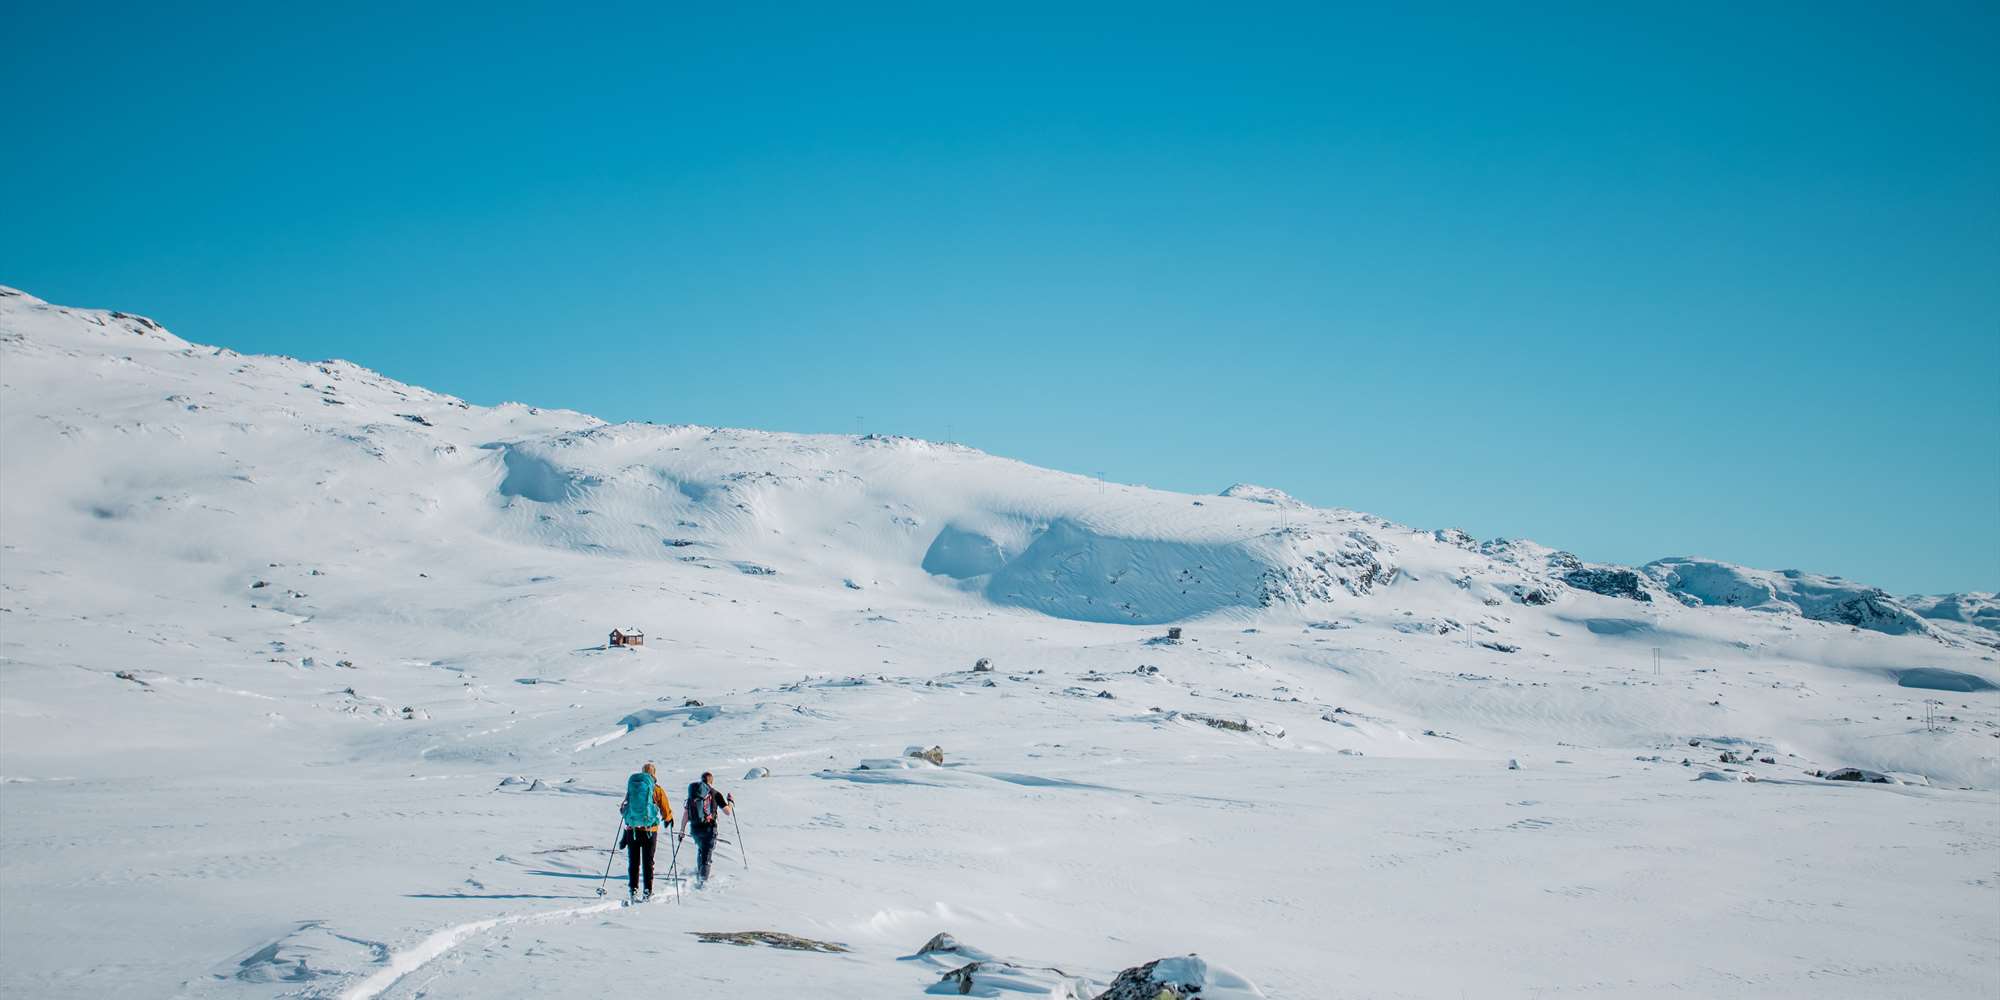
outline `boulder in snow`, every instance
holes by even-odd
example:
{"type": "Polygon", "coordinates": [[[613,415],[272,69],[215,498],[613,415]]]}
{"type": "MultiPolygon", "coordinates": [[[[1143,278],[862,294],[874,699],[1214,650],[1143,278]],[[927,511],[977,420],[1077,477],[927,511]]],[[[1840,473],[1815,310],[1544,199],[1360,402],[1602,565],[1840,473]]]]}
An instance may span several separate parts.
{"type": "Polygon", "coordinates": [[[1264,998],[1265,994],[1248,980],[1219,966],[1212,965],[1195,954],[1182,957],[1165,958],[1121,971],[1106,992],[1098,994],[1094,1000],[1251,1000],[1264,998]]]}
{"type": "Polygon", "coordinates": [[[930,939],[915,953],[920,956],[935,953],[957,953],[960,949],[960,945],[953,935],[947,932],[939,932],[930,939]]]}
{"type": "Polygon", "coordinates": [[[1892,776],[1879,772],[1859,768],[1847,767],[1828,772],[1824,776],[1825,780],[1891,784],[1903,784],[1900,780],[1892,776]]]}

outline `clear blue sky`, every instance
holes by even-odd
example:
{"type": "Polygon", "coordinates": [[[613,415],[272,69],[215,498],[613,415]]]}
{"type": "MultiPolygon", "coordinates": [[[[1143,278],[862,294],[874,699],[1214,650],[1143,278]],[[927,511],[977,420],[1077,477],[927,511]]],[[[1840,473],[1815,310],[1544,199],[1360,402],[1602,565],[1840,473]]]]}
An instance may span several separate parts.
{"type": "Polygon", "coordinates": [[[957,440],[1043,465],[1197,492],[1248,480],[1414,524],[1535,538],[1604,561],[1691,554],[1846,575],[1898,591],[2000,588],[2000,18],[1993,4],[1458,4],[1396,10],[1218,4],[1050,5],[648,4],[627,7],[400,4],[290,14],[271,6],[15,4],[0,65],[8,122],[0,147],[0,279],[56,302],[147,312],[188,338],[244,350],[344,358],[482,403],[514,399],[627,418],[828,432],[881,431],[957,440]]]}

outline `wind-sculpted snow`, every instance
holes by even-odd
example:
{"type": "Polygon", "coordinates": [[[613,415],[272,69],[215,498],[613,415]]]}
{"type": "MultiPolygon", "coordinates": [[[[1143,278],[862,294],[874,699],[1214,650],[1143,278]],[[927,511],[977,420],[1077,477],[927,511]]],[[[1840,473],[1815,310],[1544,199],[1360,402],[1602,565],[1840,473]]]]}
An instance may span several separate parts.
{"type": "MultiPolygon", "coordinates": [[[[251,356],[185,343],[146,320],[0,293],[0,994],[27,997],[612,997],[659,970],[699,969],[704,997],[925,997],[1191,993],[1299,999],[1332,996],[1990,997],[1994,876],[2000,856],[2000,703],[1991,594],[1895,599],[1844,581],[1673,560],[1636,571],[1531,542],[1421,530],[1247,486],[1201,496],[1098,481],[931,441],[602,422],[573,411],[468,403],[343,363],[251,356]],[[650,759],[674,798],[705,769],[738,797],[710,885],[668,880],[653,904],[614,906],[625,864],[611,853],[626,776],[650,759]],[[792,939],[841,943],[839,954],[734,945],[792,939]],[[909,948],[943,933],[993,950],[909,948]],[[642,628],[642,647],[607,645],[609,628],[642,628]]],[[[686,873],[687,848],[668,838],[661,871],[686,873]]]]}
{"type": "Polygon", "coordinates": [[[995,573],[983,592],[997,603],[1027,607],[1058,617],[1084,621],[1150,624],[1196,617],[1227,608],[1254,608],[1265,601],[1261,581],[1273,565],[1258,557],[1251,545],[1178,541],[1106,535],[1064,518],[1047,526],[1024,551],[995,573]]]}
{"type": "Polygon", "coordinates": [[[953,525],[947,525],[938,534],[926,551],[921,565],[926,572],[958,579],[969,579],[993,574],[1008,565],[1009,555],[998,541],[984,534],[966,530],[953,525]]]}
{"type": "Polygon", "coordinates": [[[502,496],[523,498],[541,503],[559,503],[581,494],[594,484],[588,477],[577,477],[566,473],[551,461],[522,446],[494,445],[500,451],[505,473],[497,489],[502,496]]]}

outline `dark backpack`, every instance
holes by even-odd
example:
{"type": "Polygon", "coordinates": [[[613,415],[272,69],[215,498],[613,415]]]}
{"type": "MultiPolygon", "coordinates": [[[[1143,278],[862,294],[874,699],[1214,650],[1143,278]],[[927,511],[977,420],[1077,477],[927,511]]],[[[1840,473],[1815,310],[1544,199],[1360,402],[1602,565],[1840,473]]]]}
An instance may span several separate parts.
{"type": "Polygon", "coordinates": [[[717,822],[713,791],[700,782],[690,784],[687,805],[688,820],[696,825],[713,826],[717,822]]]}

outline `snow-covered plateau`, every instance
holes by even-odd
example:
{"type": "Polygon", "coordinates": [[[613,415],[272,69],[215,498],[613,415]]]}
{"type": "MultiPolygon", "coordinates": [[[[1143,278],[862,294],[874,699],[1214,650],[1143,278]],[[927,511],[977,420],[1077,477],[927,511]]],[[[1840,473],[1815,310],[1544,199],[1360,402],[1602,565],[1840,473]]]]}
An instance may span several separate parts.
{"type": "Polygon", "coordinates": [[[1097,481],[931,441],[603,422],[573,411],[468,404],[340,361],[316,363],[192,345],[134,314],[58,307],[0,288],[0,996],[13,997],[820,997],[1335,998],[1339,997],[2000,997],[2000,607],[1991,593],[1898,597],[1842,578],[1676,557],[1637,567],[1594,564],[1540,544],[1409,527],[1242,484],[1205,497],[1097,481]],[[626,776],[651,759],[674,794],[705,769],[740,803],[711,884],[624,907],[622,855],[599,896],[626,776]],[[616,626],[643,631],[643,646],[608,645],[616,626]]]}

